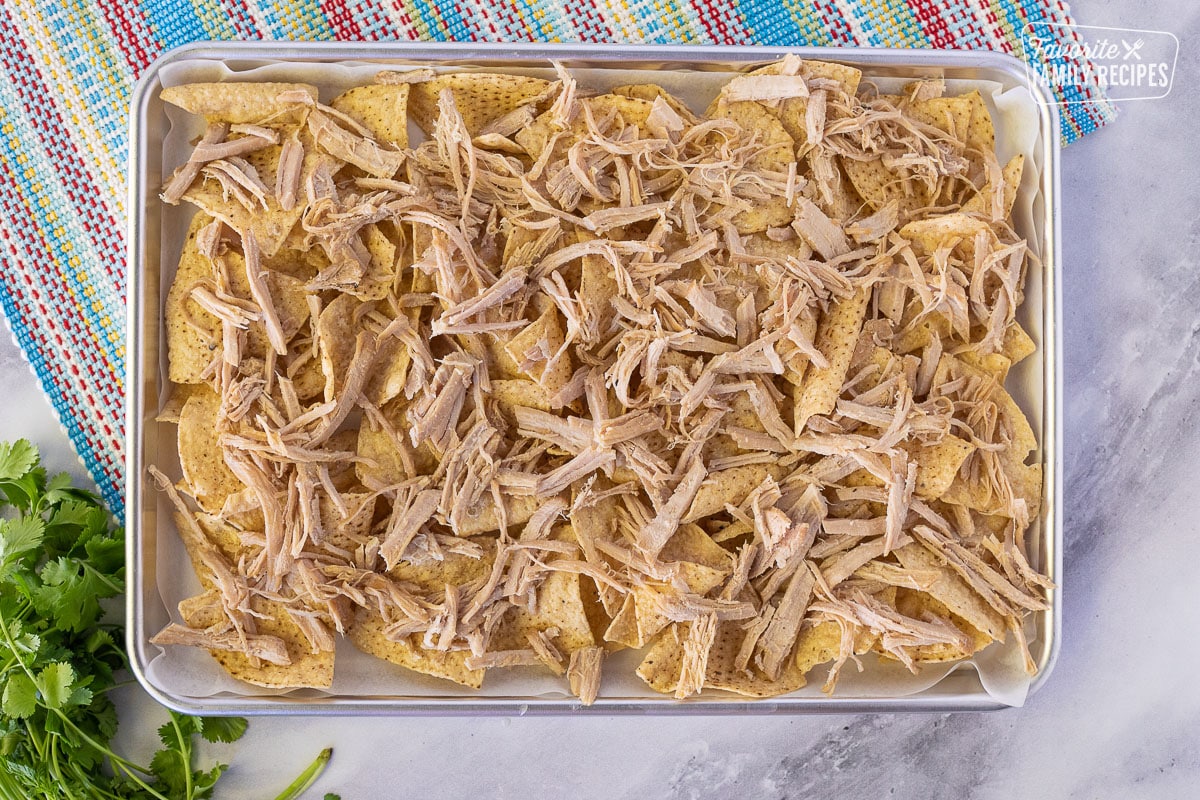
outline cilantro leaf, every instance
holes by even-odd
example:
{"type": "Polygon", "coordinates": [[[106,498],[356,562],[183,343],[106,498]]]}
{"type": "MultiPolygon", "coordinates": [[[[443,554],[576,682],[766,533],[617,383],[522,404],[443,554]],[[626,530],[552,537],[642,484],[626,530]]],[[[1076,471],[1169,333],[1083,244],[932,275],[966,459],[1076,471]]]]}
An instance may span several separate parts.
{"type": "Polygon", "coordinates": [[[46,524],[38,517],[20,517],[13,519],[0,519],[0,562],[3,566],[3,575],[7,577],[18,558],[41,546],[46,524]]]}
{"type": "Polygon", "coordinates": [[[4,442],[0,443],[0,481],[6,481],[17,480],[30,472],[39,461],[38,449],[25,439],[10,443],[4,442]]]}
{"type": "Polygon", "coordinates": [[[247,728],[247,722],[244,718],[234,717],[200,717],[201,734],[206,741],[213,743],[233,743],[243,736],[247,728]]]}
{"type": "Polygon", "coordinates": [[[15,673],[8,680],[5,685],[0,706],[5,714],[21,719],[27,718],[33,715],[36,709],[37,693],[37,688],[25,673],[15,673]]]}
{"type": "Polygon", "coordinates": [[[96,573],[88,570],[78,559],[62,557],[46,564],[40,574],[43,584],[33,592],[34,608],[43,616],[56,619],[58,626],[65,631],[81,632],[97,622],[101,612],[99,600],[113,594],[96,573]]]}
{"type": "Polygon", "coordinates": [[[150,762],[150,770],[171,796],[186,796],[188,778],[191,772],[190,764],[181,751],[168,747],[157,751],[150,762]]]}
{"type": "Polygon", "coordinates": [[[45,667],[35,676],[34,683],[42,697],[42,701],[49,709],[60,709],[71,702],[76,677],[74,669],[67,663],[56,662],[45,667]]]}

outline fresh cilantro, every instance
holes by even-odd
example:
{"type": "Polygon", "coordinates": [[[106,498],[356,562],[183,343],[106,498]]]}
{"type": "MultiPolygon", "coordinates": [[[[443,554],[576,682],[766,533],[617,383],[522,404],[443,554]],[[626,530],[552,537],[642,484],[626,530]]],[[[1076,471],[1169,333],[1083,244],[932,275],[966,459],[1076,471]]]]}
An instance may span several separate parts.
{"type": "MultiPolygon", "coordinates": [[[[97,497],[72,485],[68,474],[46,476],[36,448],[25,440],[0,446],[0,800],[48,800],[62,798],[109,800],[200,800],[211,797],[226,764],[197,769],[195,749],[198,737],[210,742],[233,743],[245,733],[247,722],[238,718],[200,718],[169,712],[169,721],[158,730],[162,747],[144,767],[117,755],[109,746],[118,726],[117,712],[108,695],[127,662],[120,625],[105,620],[102,602],[124,592],[124,538],[97,497]]],[[[280,797],[290,799],[312,783],[330,757],[327,749],[280,797]]]]}
{"type": "MultiPolygon", "coordinates": [[[[0,687],[0,798],[150,798],[180,800],[208,797],[221,770],[199,771],[192,766],[192,742],[202,723],[178,714],[180,735],[172,737],[149,767],[140,766],[115,753],[109,744],[117,729],[117,713],[107,693],[115,686],[115,675],[127,665],[119,626],[105,621],[101,602],[124,591],[124,531],[112,527],[108,513],[94,495],[73,487],[67,474],[46,477],[36,448],[25,440],[0,444],[0,687]],[[172,770],[161,773],[157,766],[170,763],[172,770]]],[[[217,726],[227,741],[246,729],[244,722],[228,722],[217,726]]]]}

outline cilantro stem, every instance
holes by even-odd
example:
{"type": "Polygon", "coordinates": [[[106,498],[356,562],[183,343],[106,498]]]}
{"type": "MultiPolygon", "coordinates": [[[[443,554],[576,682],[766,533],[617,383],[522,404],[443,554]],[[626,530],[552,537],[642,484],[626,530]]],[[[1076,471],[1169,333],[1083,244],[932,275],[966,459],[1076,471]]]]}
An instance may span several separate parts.
{"type": "Polygon", "coordinates": [[[193,794],[193,776],[191,764],[191,753],[190,738],[185,736],[178,723],[176,716],[172,714],[170,717],[170,722],[177,738],[180,748],[180,757],[184,761],[185,787],[185,798],[192,798],[193,794]]]}
{"type": "Polygon", "coordinates": [[[330,760],[332,753],[332,748],[326,748],[320,752],[316,758],[275,800],[293,800],[297,798],[315,782],[330,760]]]}

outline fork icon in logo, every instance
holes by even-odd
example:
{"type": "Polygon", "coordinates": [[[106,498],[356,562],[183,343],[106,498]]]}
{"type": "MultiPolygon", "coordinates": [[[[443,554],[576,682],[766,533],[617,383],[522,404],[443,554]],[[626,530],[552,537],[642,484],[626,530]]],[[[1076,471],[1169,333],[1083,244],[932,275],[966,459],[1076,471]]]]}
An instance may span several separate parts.
{"type": "Polygon", "coordinates": [[[1140,61],[1143,59],[1138,51],[1143,47],[1145,41],[1141,38],[1137,38],[1132,44],[1123,39],[1121,41],[1124,51],[1123,59],[1128,61],[1131,57],[1140,61]]]}

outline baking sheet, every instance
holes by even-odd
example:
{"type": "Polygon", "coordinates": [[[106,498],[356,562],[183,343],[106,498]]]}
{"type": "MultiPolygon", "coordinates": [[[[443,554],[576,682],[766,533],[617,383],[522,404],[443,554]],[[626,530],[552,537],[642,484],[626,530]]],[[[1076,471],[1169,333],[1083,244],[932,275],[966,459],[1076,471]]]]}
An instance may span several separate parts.
{"type": "MultiPolygon", "coordinates": [[[[476,692],[406,670],[359,651],[345,640],[338,644],[335,679],[330,690],[271,691],[232,680],[205,651],[186,647],[148,648],[153,654],[144,668],[145,677],[163,692],[178,697],[228,699],[282,695],[294,700],[333,698],[458,699],[468,701],[472,698],[572,700],[561,679],[526,668],[490,671],[483,689],[476,692]]],[[[929,690],[957,670],[975,670],[988,697],[1007,706],[1023,705],[1032,681],[1023,669],[1023,660],[1010,635],[1009,644],[991,646],[970,660],[946,665],[927,665],[915,676],[899,664],[864,655],[861,672],[851,663],[844,669],[834,698],[906,697],[929,690]]],[[[1026,154],[1026,166],[1014,211],[1014,227],[1033,244],[1046,241],[1039,210],[1042,161],[1038,147],[1039,113],[1032,93],[1024,85],[1005,89],[998,82],[974,80],[946,80],[948,96],[979,89],[994,116],[1000,164],[1016,153],[1026,154]]],[[[317,64],[240,59],[235,70],[222,61],[185,60],[166,65],[159,74],[163,86],[200,81],[303,81],[319,86],[323,103],[350,87],[370,82],[382,65],[369,63],[317,64]]],[[[581,87],[598,91],[629,83],[658,83],[701,113],[733,73],[611,69],[571,69],[581,87]]],[[[201,591],[163,498],[159,498],[155,569],[160,607],[149,619],[179,618],[174,610],[179,601],[201,591]]],[[[679,702],[650,690],[634,673],[643,653],[624,651],[607,658],[600,697],[636,703],[675,704],[679,702]]],[[[162,175],[168,175],[187,158],[192,142],[202,131],[202,121],[172,106],[165,109],[169,127],[162,148],[162,175]]],[[[1035,430],[1042,430],[1043,350],[1038,355],[1015,367],[1009,381],[1010,390],[1028,415],[1035,430]]],[[[186,206],[163,206],[161,225],[163,279],[160,283],[159,309],[166,295],[192,211],[186,206]]],[[[1027,276],[1026,299],[1019,318],[1038,344],[1042,344],[1043,299],[1040,267],[1035,259],[1027,276]]],[[[161,444],[157,452],[146,452],[147,461],[178,475],[172,424],[153,439],[161,444]]],[[[820,666],[810,675],[810,685],[787,697],[819,697],[824,674],[820,666]]],[[[158,396],[164,403],[167,396],[165,353],[158,353],[158,396]]],[[[886,93],[911,79],[873,78],[864,76],[886,93]]],[[[551,68],[505,68],[501,71],[555,78],[551,68]]],[[[746,702],[725,693],[706,691],[698,699],[746,702]]],[[[1033,644],[1039,633],[1031,618],[1025,626],[1033,644]]],[[[420,132],[413,129],[413,141],[420,141],[420,132]]]]}

